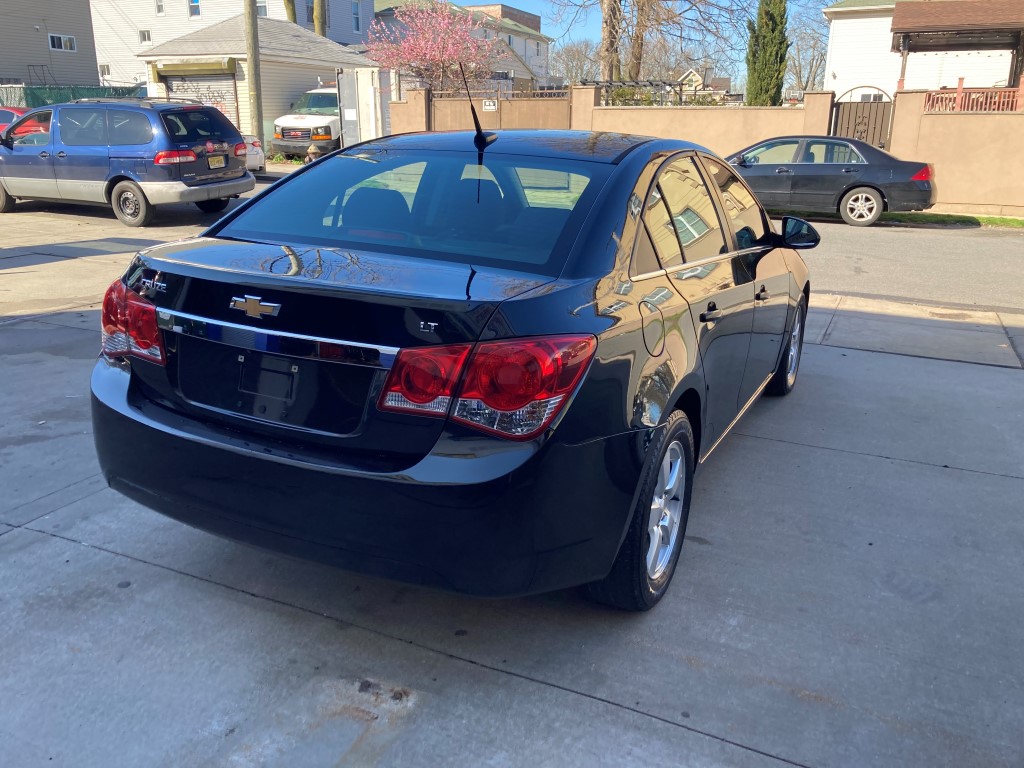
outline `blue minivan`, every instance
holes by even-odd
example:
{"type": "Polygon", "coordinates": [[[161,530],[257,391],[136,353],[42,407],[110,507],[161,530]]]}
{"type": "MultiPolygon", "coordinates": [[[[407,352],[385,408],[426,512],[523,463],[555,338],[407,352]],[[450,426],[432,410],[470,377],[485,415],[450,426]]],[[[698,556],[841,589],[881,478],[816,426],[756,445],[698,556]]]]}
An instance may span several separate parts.
{"type": "Polygon", "coordinates": [[[192,202],[205,213],[224,211],[230,199],[254,188],[256,179],[246,170],[246,145],[237,128],[217,109],[193,101],[113,100],[83,100],[38,108],[25,114],[0,134],[0,213],[11,212],[17,199],[28,199],[109,205],[122,223],[136,228],[150,223],[155,205],[192,202]]]}

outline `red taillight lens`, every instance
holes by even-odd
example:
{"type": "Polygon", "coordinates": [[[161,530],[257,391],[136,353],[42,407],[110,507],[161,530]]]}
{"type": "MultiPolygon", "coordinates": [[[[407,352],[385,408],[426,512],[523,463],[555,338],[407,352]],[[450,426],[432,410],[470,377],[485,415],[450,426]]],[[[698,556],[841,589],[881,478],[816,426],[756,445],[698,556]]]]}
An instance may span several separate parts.
{"type": "Polygon", "coordinates": [[[247,154],[247,149],[246,144],[243,142],[235,145],[234,150],[234,155],[237,157],[245,157],[247,154]]]}
{"type": "Polygon", "coordinates": [[[460,372],[471,348],[469,344],[456,345],[407,349],[400,351],[388,377],[379,401],[379,407],[386,410],[409,411],[430,415],[446,416],[460,372]]]}
{"type": "Polygon", "coordinates": [[[157,322],[156,307],[133,291],[128,290],[120,279],[111,284],[104,297],[102,307],[102,351],[105,356],[111,358],[129,355],[164,365],[166,361],[166,356],[157,322]]]}
{"type": "Polygon", "coordinates": [[[596,340],[591,336],[562,336],[542,338],[506,340],[478,344],[468,363],[466,373],[453,414],[453,419],[482,430],[513,438],[527,439],[540,433],[551,423],[581,379],[596,350],[596,340]]]}
{"type": "Polygon", "coordinates": [[[159,165],[179,164],[193,162],[197,160],[196,154],[191,150],[168,150],[157,152],[154,158],[154,164],[159,165]]]}
{"type": "Polygon", "coordinates": [[[261,140],[255,139],[251,142],[251,145],[255,148],[261,148],[262,145],[260,141],[261,140]]]}
{"type": "Polygon", "coordinates": [[[588,334],[486,342],[473,346],[467,344],[400,350],[378,403],[381,409],[441,416],[447,415],[461,374],[462,382],[452,413],[453,420],[493,434],[518,439],[531,439],[549,426],[581,379],[596,351],[596,339],[588,334]]]}
{"type": "Polygon", "coordinates": [[[931,181],[931,167],[927,164],[911,177],[911,180],[916,181],[931,181]]]}

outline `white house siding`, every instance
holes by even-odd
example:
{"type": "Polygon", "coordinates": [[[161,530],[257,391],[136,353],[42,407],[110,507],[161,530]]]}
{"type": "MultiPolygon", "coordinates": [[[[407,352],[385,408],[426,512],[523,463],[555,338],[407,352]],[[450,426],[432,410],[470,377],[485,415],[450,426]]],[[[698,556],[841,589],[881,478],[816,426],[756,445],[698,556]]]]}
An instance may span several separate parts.
{"type": "MultiPolygon", "coordinates": [[[[896,91],[901,72],[901,56],[892,51],[892,9],[885,10],[839,13],[831,20],[825,71],[825,89],[834,91],[838,97],[859,86],[874,86],[891,95],[896,91]]],[[[1010,53],[1006,51],[958,52],[914,53],[909,54],[905,83],[905,89],[937,89],[943,87],[956,87],[959,78],[964,77],[966,87],[986,87],[1005,85],[1010,66],[1010,53]]]]}
{"type": "Polygon", "coordinates": [[[99,85],[93,28],[90,17],[88,0],[1,0],[0,5],[0,83],[52,84],[69,85],[99,85]],[[76,51],[50,50],[49,34],[74,36],[76,51]]]}
{"type": "MultiPolygon", "coordinates": [[[[190,17],[188,0],[163,0],[164,15],[157,15],[157,0],[91,0],[92,24],[95,31],[97,63],[110,66],[110,75],[103,80],[105,84],[116,85],[148,82],[148,73],[145,63],[136,57],[152,47],[241,14],[244,6],[243,0],[200,0],[200,17],[190,17]],[[150,42],[141,44],[139,33],[144,30],[150,32],[150,42]]],[[[364,31],[357,34],[352,31],[352,6],[350,0],[329,0],[331,24],[327,36],[337,42],[348,44],[366,41],[368,26],[373,17],[373,0],[359,0],[364,31]]],[[[286,20],[283,0],[267,0],[267,17],[286,20]]],[[[305,0],[296,0],[297,22],[309,30],[314,26],[306,21],[305,0]]]]}

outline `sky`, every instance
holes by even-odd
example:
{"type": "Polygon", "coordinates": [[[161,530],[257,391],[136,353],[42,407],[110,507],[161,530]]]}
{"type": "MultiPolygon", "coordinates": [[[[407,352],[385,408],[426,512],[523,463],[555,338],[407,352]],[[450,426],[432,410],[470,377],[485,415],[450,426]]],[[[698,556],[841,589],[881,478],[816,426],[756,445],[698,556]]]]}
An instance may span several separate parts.
{"type": "MultiPolygon", "coordinates": [[[[555,38],[560,42],[571,40],[591,39],[596,41],[600,39],[600,11],[596,7],[589,12],[588,17],[579,19],[568,29],[568,19],[561,23],[557,23],[554,19],[555,7],[549,0],[505,0],[505,4],[541,16],[542,20],[542,32],[550,37],[555,38]]],[[[486,0],[469,0],[464,4],[473,4],[486,2],[486,0]]]]}

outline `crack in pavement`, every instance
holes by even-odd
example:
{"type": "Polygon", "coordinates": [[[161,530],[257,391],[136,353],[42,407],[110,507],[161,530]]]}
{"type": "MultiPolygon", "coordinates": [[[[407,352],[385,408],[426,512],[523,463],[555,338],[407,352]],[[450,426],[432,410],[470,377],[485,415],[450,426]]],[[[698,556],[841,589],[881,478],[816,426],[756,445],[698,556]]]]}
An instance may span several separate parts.
{"type": "MultiPolygon", "coordinates": [[[[8,515],[31,505],[40,503],[54,495],[62,493],[72,487],[102,476],[100,473],[93,473],[87,476],[74,481],[62,487],[38,497],[24,502],[1,512],[0,515],[8,515]]],[[[72,499],[56,507],[48,509],[31,519],[20,524],[8,523],[2,523],[17,528],[25,527],[47,515],[60,511],[69,506],[106,490],[106,485],[72,499]]]]}
{"type": "Polygon", "coordinates": [[[731,434],[736,436],[797,446],[832,451],[847,454],[927,466],[939,469],[945,469],[973,473],[981,475],[1011,479],[1024,480],[1024,476],[969,468],[944,464],[939,464],[927,461],[854,450],[765,436],[736,431],[731,434]]]}
{"type": "Polygon", "coordinates": [[[323,619],[364,631],[373,635],[414,647],[423,651],[466,664],[580,697],[668,725],[796,768],[814,768],[808,764],[768,752],[749,745],[630,706],[609,699],[511,670],[500,668],[410,639],[375,628],[356,623],[328,613],[323,613],[279,599],[229,585],[155,562],[66,536],[29,527],[25,525],[13,527],[83,546],[184,577],[323,619]]]}

